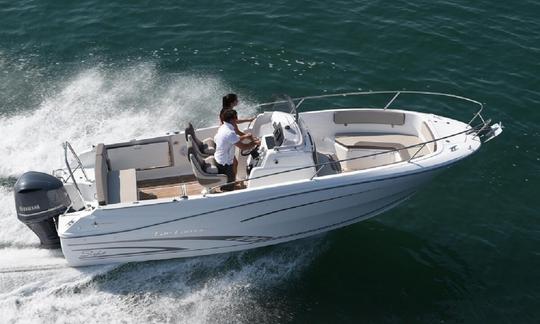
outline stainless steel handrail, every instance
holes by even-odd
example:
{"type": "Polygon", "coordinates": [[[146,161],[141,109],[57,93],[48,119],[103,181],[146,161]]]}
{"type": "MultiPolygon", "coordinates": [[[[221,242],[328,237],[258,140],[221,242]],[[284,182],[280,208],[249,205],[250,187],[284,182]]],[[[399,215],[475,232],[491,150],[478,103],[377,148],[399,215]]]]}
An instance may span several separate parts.
{"type": "MultiPolygon", "coordinates": [[[[300,101],[296,106],[297,111],[304,102],[315,99],[319,99],[337,97],[362,96],[388,94],[393,96],[388,103],[383,107],[375,107],[371,109],[388,109],[392,103],[396,100],[398,96],[405,94],[426,95],[452,98],[472,103],[479,106],[479,108],[474,114],[472,118],[467,125],[471,125],[476,118],[480,118],[484,123],[484,119],[481,115],[483,108],[483,104],[473,99],[452,94],[437,92],[405,90],[393,90],[389,91],[374,91],[352,92],[311,96],[292,98],[293,101],[300,101]]],[[[254,108],[267,106],[279,103],[287,103],[286,100],[270,102],[255,105],[254,108]]]]}
{"type": "Polygon", "coordinates": [[[74,176],[74,172],[80,168],[85,178],[89,183],[90,181],[84,169],[84,167],[81,161],[78,156],[75,152],[70,143],[66,141],[66,142],[63,143],[64,153],[64,158],[66,166],[69,172],[69,176],[64,180],[65,184],[71,177],[76,188],[79,192],[81,194],[82,194],[74,176]],[[68,148],[71,153],[73,157],[75,157],[77,164],[77,166],[72,170],[71,166],[68,159],[68,148]]]}

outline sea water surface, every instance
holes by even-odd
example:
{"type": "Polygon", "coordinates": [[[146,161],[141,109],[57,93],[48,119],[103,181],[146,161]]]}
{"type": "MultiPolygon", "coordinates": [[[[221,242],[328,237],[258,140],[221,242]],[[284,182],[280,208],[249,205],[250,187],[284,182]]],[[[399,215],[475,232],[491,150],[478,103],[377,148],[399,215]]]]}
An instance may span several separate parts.
{"type": "MultiPolygon", "coordinates": [[[[540,319],[540,217],[539,213],[540,147],[540,3],[530,0],[511,2],[449,0],[443,1],[278,1],[257,3],[248,1],[150,1],[116,2],[93,0],[81,2],[28,0],[24,1],[0,1],[0,312],[3,323],[178,323],[537,323],[540,319]],[[12,188],[18,176],[29,169],[48,172],[63,165],[61,143],[68,139],[78,152],[96,143],[119,141],[180,129],[190,120],[199,127],[215,124],[221,96],[232,91],[241,97],[240,115],[254,115],[254,104],[270,100],[274,94],[288,93],[292,97],[349,91],[392,89],[448,92],[477,99],[485,104],[485,116],[504,123],[506,131],[471,157],[448,170],[406,203],[373,219],[309,239],[251,251],[198,258],[79,268],[67,268],[60,251],[42,250],[33,234],[16,219],[12,188]]],[[[426,105],[424,110],[467,121],[473,111],[448,105],[426,105]]]]}

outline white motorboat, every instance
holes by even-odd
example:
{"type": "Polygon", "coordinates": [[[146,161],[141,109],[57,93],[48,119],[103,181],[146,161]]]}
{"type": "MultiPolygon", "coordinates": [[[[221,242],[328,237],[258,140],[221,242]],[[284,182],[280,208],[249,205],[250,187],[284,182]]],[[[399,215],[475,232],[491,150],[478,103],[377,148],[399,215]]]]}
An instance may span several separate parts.
{"type": "MultiPolygon", "coordinates": [[[[15,185],[15,198],[18,217],[39,236],[43,247],[56,248],[60,246],[67,261],[71,266],[189,257],[250,249],[299,239],[359,222],[388,210],[406,200],[440,171],[477,151],[482,144],[503,132],[500,123],[493,124],[482,117],[482,104],[471,99],[446,94],[408,91],[361,92],[286,99],[272,103],[287,106],[289,111],[264,111],[244,130],[261,138],[261,146],[252,152],[237,152],[238,168],[236,190],[222,193],[219,187],[227,181],[224,175],[217,174],[212,156],[214,143],[211,139],[219,126],[180,132],[119,143],[99,144],[77,156],[69,143],[64,144],[65,167],[48,174],[29,171],[20,177],[15,185]],[[433,114],[389,107],[404,95],[434,98],[444,97],[475,105],[479,108],[468,123],[433,114]],[[298,113],[301,106],[321,100],[355,99],[383,95],[389,97],[381,108],[346,108],[318,110],[298,113]]],[[[270,103],[259,106],[260,111],[270,108],[270,103]]]]}

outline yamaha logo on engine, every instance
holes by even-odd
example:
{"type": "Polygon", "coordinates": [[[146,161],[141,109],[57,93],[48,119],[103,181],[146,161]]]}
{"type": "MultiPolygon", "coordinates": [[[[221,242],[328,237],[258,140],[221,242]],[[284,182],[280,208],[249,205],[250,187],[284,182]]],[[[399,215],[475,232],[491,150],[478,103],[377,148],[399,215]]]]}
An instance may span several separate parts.
{"type": "Polygon", "coordinates": [[[40,205],[38,204],[30,206],[19,206],[19,210],[23,212],[34,211],[34,210],[38,210],[40,209],[40,205]]]}

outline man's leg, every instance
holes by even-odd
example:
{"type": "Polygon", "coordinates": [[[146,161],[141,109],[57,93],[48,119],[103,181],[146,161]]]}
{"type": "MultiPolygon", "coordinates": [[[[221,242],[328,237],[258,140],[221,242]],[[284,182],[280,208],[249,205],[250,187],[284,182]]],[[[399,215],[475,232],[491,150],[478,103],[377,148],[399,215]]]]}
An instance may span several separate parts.
{"type": "Polygon", "coordinates": [[[216,163],[217,168],[219,173],[227,175],[227,182],[232,184],[229,184],[221,186],[221,190],[224,191],[230,191],[234,190],[234,183],[230,183],[235,181],[235,177],[233,167],[233,165],[222,165],[218,163],[216,163]]]}

